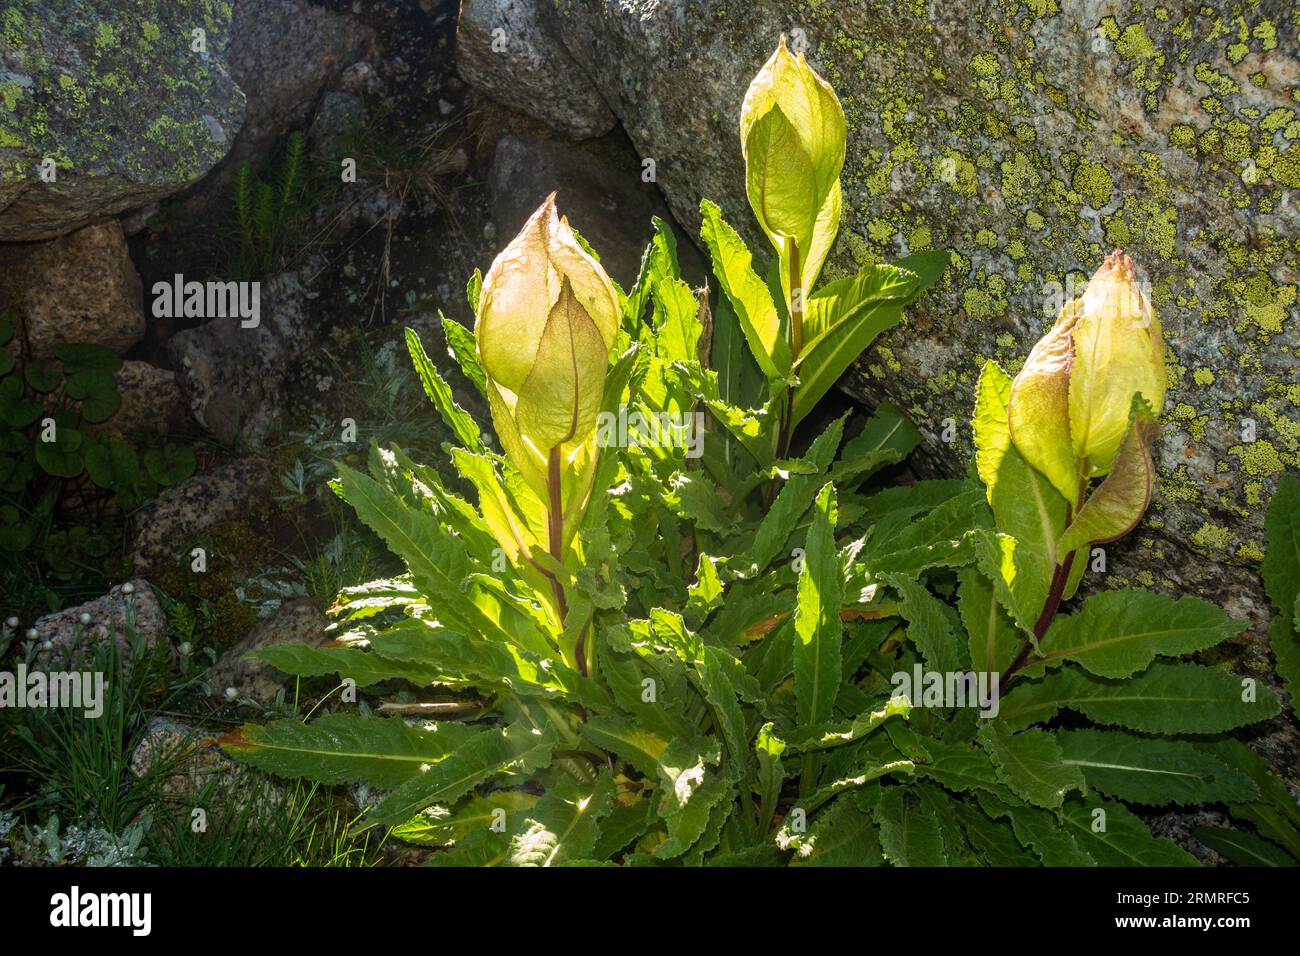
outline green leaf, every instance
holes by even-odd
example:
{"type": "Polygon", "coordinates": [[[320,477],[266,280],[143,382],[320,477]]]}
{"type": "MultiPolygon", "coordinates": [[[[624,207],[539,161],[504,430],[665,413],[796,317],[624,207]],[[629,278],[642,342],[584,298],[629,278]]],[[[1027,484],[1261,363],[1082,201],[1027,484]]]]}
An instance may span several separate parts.
{"type": "Polygon", "coordinates": [[[1134,866],[1151,867],[1198,866],[1196,859],[1170,840],[1154,838],[1143,822],[1119,803],[1104,801],[1092,793],[1084,797],[1075,796],[1068,800],[1062,810],[1061,818],[1066,830],[1075,840],[1100,866],[1134,866]]]}
{"type": "Polygon", "coordinates": [[[412,360],[427,395],[444,421],[465,447],[474,452],[483,452],[483,447],[478,426],[469,414],[455,402],[450,387],[442,377],[427,355],[417,333],[408,327],[405,331],[406,344],[412,360]]]}
{"type": "Polygon", "coordinates": [[[113,373],[97,367],[92,367],[73,373],[67,380],[65,387],[68,396],[80,402],[81,414],[86,421],[93,423],[103,422],[112,417],[121,406],[121,399],[113,373]]]}
{"type": "Polygon", "coordinates": [[[796,710],[800,724],[807,726],[824,722],[831,717],[841,678],[841,650],[843,627],[840,612],[843,601],[843,578],[834,537],[836,503],[834,486],[828,483],[822,487],[815,500],[803,567],[797,584],[797,603],[794,615],[794,675],[796,710]]]}
{"type": "Polygon", "coordinates": [[[1195,827],[1191,834],[1203,845],[1240,866],[1295,867],[1297,862],[1277,846],[1247,831],[1220,827],[1195,827]]]}
{"type": "Polygon", "coordinates": [[[84,453],[84,434],[76,429],[59,426],[56,433],[56,440],[49,442],[38,440],[35,447],[35,457],[37,462],[44,471],[53,476],[65,478],[76,478],[85,470],[84,453]]]}
{"type": "Polygon", "coordinates": [[[824,483],[823,476],[832,463],[842,437],[844,419],[840,418],[831,423],[813,442],[805,458],[812,467],[812,473],[790,474],[771,507],[762,519],[756,532],[754,542],[748,553],[757,569],[761,571],[779,554],[812,502],[814,491],[824,483]]]}
{"type": "MultiPolygon", "coordinates": [[[[51,391],[63,381],[63,371],[56,363],[29,362],[24,369],[24,376],[29,386],[38,392],[47,393],[51,391]]],[[[5,352],[12,364],[12,353],[5,352]]],[[[0,368],[0,374],[7,373],[8,369],[0,368]]]]}
{"type": "Polygon", "coordinates": [[[629,804],[616,804],[601,823],[600,834],[592,851],[592,857],[597,860],[608,860],[626,848],[629,844],[638,839],[652,826],[656,819],[654,812],[655,801],[653,796],[639,799],[629,804]]]}
{"type": "Polygon", "coordinates": [[[880,839],[877,834],[870,804],[860,792],[843,796],[816,817],[806,835],[802,835],[794,845],[795,852],[791,862],[791,866],[820,867],[843,867],[880,866],[884,864],[880,839]]]}
{"type": "Polygon", "coordinates": [[[753,270],[751,254],[738,234],[722,220],[720,207],[706,199],[701,202],[702,221],[701,237],[711,256],[714,272],[730,303],[756,361],[769,378],[783,378],[789,375],[791,368],[790,350],[784,336],[779,315],[766,286],[753,270]]]}
{"type": "Polygon", "coordinates": [[[1189,663],[1155,662],[1144,672],[1126,680],[1098,678],[1068,666],[1037,681],[1016,684],[1002,700],[999,719],[1009,727],[1022,727],[1051,718],[1061,707],[1076,711],[1096,722],[1150,733],[1217,733],[1275,716],[1279,709],[1278,697],[1265,686],[1254,685],[1255,702],[1242,700],[1245,688],[1242,678],[1228,671],[1189,663]]]}
{"type": "Polygon", "coordinates": [[[973,424],[977,469],[986,489],[997,529],[1017,542],[1010,557],[1014,571],[1007,582],[1014,604],[1009,608],[1020,625],[1029,632],[1044,607],[1055,567],[1066,558],[1056,547],[1066,523],[1067,502],[1048,479],[1029,465],[1012,444],[1007,418],[1007,404],[1012,382],[997,364],[990,361],[984,366],[979,379],[973,424]]]}
{"type": "Polygon", "coordinates": [[[464,725],[443,723],[427,729],[408,726],[403,720],[328,713],[309,724],[295,719],[279,720],[265,725],[247,724],[217,740],[228,754],[261,769],[286,777],[306,778],[326,785],[364,780],[378,786],[395,786],[440,766],[445,758],[464,747],[473,747],[478,739],[496,735],[495,731],[481,731],[464,725]]]}
{"type": "Polygon", "coordinates": [[[1044,731],[1034,728],[1014,734],[997,722],[986,722],[979,732],[980,742],[990,754],[996,767],[998,779],[1025,801],[1033,805],[1048,808],[1060,807],[1067,793],[1072,790],[1085,791],[1085,780],[1078,767],[1065,762],[1054,738],[1044,731]]]}
{"type": "Polygon", "coordinates": [[[584,859],[590,855],[599,837],[599,822],[609,812],[614,793],[613,778],[606,770],[600,774],[594,784],[583,786],[567,776],[560,776],[525,817],[520,831],[512,838],[509,863],[515,866],[550,867],[584,859]]]}
{"type": "Polygon", "coordinates": [[[911,706],[905,697],[890,697],[878,709],[866,711],[850,720],[833,722],[812,726],[803,726],[789,735],[786,743],[792,754],[826,749],[851,743],[868,735],[890,718],[899,716],[905,719],[910,715],[911,706]]]}
{"type": "Polygon", "coordinates": [[[1300,611],[1296,611],[1300,603],[1300,478],[1288,473],[1283,475],[1269,505],[1265,520],[1265,555],[1261,566],[1266,592],[1278,613],[1269,631],[1277,671],[1290,694],[1293,712],[1300,717],[1300,630],[1300,611]]]}
{"type": "Polygon", "coordinates": [[[358,686],[363,687],[394,678],[405,680],[418,686],[427,686],[448,675],[443,671],[431,665],[417,665],[410,662],[389,660],[379,655],[348,647],[316,648],[295,644],[270,645],[248,656],[263,661],[286,673],[302,677],[312,677],[336,674],[355,680],[358,686]]]}
{"type": "Polygon", "coordinates": [[[135,451],[128,443],[113,440],[110,444],[94,443],[87,448],[85,454],[85,467],[92,481],[102,488],[117,491],[130,489],[140,477],[140,470],[135,451]]]}
{"type": "Polygon", "coordinates": [[[460,577],[453,577],[453,564],[457,551],[455,540],[442,529],[433,515],[407,507],[398,497],[375,481],[339,463],[339,488],[344,499],[355,509],[360,520],[377,533],[394,552],[405,561],[414,579],[443,623],[466,634],[479,634],[490,640],[511,643],[514,639],[463,592],[460,577]]]}
{"type": "Polygon", "coordinates": [[[949,862],[945,852],[943,836],[936,818],[925,810],[916,796],[907,787],[889,787],[883,790],[874,810],[874,819],[879,829],[881,849],[885,858],[895,866],[946,866],[949,862]]]}
{"type": "Polygon", "coordinates": [[[707,828],[713,806],[734,795],[726,778],[720,771],[710,768],[716,766],[720,758],[720,747],[716,740],[697,745],[681,738],[671,742],[659,759],[657,774],[660,784],[656,791],[660,804],[659,813],[667,827],[668,837],[654,852],[655,858],[668,859],[683,854],[701,838],[707,828]]]}
{"type": "Polygon", "coordinates": [[[1096,861],[1073,834],[1062,827],[1060,817],[1051,811],[1007,801],[991,794],[981,792],[976,796],[980,806],[989,817],[996,820],[1004,818],[1008,819],[1020,844],[1033,850],[1045,866],[1053,867],[1072,866],[1095,866],[1096,861]]]}
{"type": "Polygon", "coordinates": [[[962,673],[971,670],[967,648],[957,637],[952,628],[946,607],[925,588],[904,575],[895,573],[880,574],[880,579],[894,589],[900,595],[899,612],[908,622],[907,635],[920,653],[929,671],[950,674],[962,673]]]}
{"type": "Polygon", "coordinates": [[[1039,644],[1039,653],[1032,658],[1023,673],[1030,677],[1069,660],[1080,664],[1085,670],[1102,677],[1123,678],[1145,669],[1157,656],[1176,657],[1208,648],[1243,631],[1245,624],[1230,617],[1222,608],[1190,596],[1174,599],[1152,591],[1129,589],[1102,592],[1087,599],[1078,613],[1056,618],[1039,644]]]}
{"type": "Polygon", "coordinates": [[[438,807],[439,813],[431,809],[393,828],[392,835],[406,842],[426,846],[444,846],[454,841],[459,842],[468,838],[477,831],[487,831],[503,820],[508,828],[511,816],[528,810],[536,804],[538,799],[536,795],[520,791],[507,790],[470,798],[453,812],[438,807]]]}
{"type": "Polygon", "coordinates": [[[146,448],[141,455],[141,460],[148,475],[162,486],[169,486],[177,484],[193,475],[197,467],[197,461],[193,450],[186,446],[169,444],[161,447],[146,448]]]}
{"type": "Polygon", "coordinates": [[[976,805],[963,801],[951,801],[951,808],[961,825],[967,839],[984,861],[993,866],[1037,866],[1040,860],[1031,853],[1021,848],[1013,828],[1008,824],[991,818],[976,805]]]}
{"type": "Polygon", "coordinates": [[[786,774],[781,758],[786,748],[784,741],[774,735],[772,722],[768,722],[760,728],[755,741],[755,752],[758,763],[758,781],[760,797],[760,833],[766,833],[770,825],[786,774]]]}
{"type": "Polygon", "coordinates": [[[660,356],[667,362],[698,362],[698,348],[703,329],[699,316],[699,306],[691,286],[680,279],[662,278],[656,283],[654,301],[654,322],[656,330],[656,348],[660,356]]]}
{"type": "Polygon", "coordinates": [[[973,670],[977,673],[1002,674],[1013,661],[1024,642],[1024,637],[995,598],[992,587],[984,576],[971,568],[962,568],[959,574],[958,608],[968,636],[968,647],[973,670]]]}
{"type": "Polygon", "coordinates": [[[42,405],[26,398],[21,380],[14,375],[0,380],[0,421],[14,429],[23,428],[35,421],[42,413],[42,405]]]}
{"type": "Polygon", "coordinates": [[[792,422],[799,422],[879,335],[901,321],[903,304],[913,298],[921,280],[915,274],[895,266],[878,264],[865,268],[855,276],[829,283],[807,299],[807,316],[804,324],[806,343],[795,367],[801,383],[795,391],[792,422]]]}
{"type": "Polygon", "coordinates": [[[486,376],[478,359],[473,333],[464,326],[440,312],[439,317],[449,351],[465,376],[475,387],[481,396],[486,398],[487,394],[486,376]]]}
{"type": "Polygon", "coordinates": [[[398,786],[371,811],[371,818],[376,822],[393,824],[405,821],[430,805],[455,801],[476,786],[501,774],[527,775],[550,762],[555,740],[552,731],[538,733],[519,723],[503,729],[493,728],[482,731],[460,744],[444,758],[398,786]]]}
{"type": "Polygon", "coordinates": [[[669,743],[652,730],[642,727],[636,722],[626,718],[610,716],[592,716],[579,727],[581,734],[598,747],[618,755],[638,771],[652,777],[657,771],[659,760],[669,743]]]}
{"type": "Polygon", "coordinates": [[[1155,806],[1251,801],[1258,798],[1258,790],[1248,777],[1187,741],[1139,737],[1125,732],[1088,729],[1073,731],[1056,731],[1056,739],[1065,763],[1079,768],[1090,787],[1104,794],[1132,803],[1155,806]]]}
{"type": "Polygon", "coordinates": [[[90,344],[61,344],[55,346],[53,350],[56,357],[63,362],[66,371],[69,375],[87,371],[98,371],[107,373],[110,377],[122,368],[122,360],[110,350],[101,346],[90,344]]]}

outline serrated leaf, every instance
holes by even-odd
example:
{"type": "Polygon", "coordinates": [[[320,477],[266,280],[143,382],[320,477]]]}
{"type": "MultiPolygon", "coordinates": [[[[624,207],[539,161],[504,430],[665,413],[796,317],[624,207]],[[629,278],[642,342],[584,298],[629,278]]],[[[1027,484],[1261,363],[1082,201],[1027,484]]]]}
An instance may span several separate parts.
{"type": "Polygon", "coordinates": [[[418,334],[408,327],[405,331],[405,341],[413,363],[426,394],[445,423],[465,447],[474,452],[480,453],[484,450],[477,423],[454,399],[451,389],[427,355],[418,334]]]}
{"type": "Polygon", "coordinates": [[[555,742],[553,732],[535,732],[519,723],[503,729],[489,728],[463,743],[444,759],[398,786],[371,811],[370,817],[374,822],[395,824],[407,820],[430,805],[454,802],[477,785],[504,773],[527,774],[549,763],[555,742]]]}
{"type": "Polygon", "coordinates": [[[1084,778],[1078,767],[1065,762],[1054,738],[1043,730],[1033,728],[1014,734],[998,723],[988,722],[980,729],[979,740],[992,757],[1000,781],[1022,799],[1035,806],[1053,809],[1061,806],[1066,794],[1073,790],[1084,791],[1084,778]]]}
{"type": "Polygon", "coordinates": [[[861,867],[882,866],[885,862],[870,805],[866,805],[860,794],[848,794],[833,802],[830,807],[818,814],[806,834],[802,835],[795,846],[790,865],[800,867],[861,867]]]}
{"type": "Polygon", "coordinates": [[[1101,866],[1133,866],[1152,867],[1199,866],[1195,858],[1170,840],[1154,838],[1143,822],[1119,803],[1103,800],[1091,793],[1085,797],[1073,796],[1061,810],[1061,820],[1078,844],[1101,866]]]}
{"type": "Polygon", "coordinates": [[[797,584],[797,603],[794,615],[794,675],[796,710],[799,723],[805,726],[822,723],[831,717],[836,694],[840,686],[843,624],[840,615],[843,598],[843,578],[834,537],[836,501],[833,485],[826,483],[818,494],[814,504],[803,567],[797,584]]]}
{"type": "Polygon", "coordinates": [[[923,808],[919,799],[906,787],[897,786],[885,788],[874,808],[873,815],[880,834],[880,846],[885,858],[895,866],[946,866],[949,862],[945,853],[943,837],[937,820],[923,808]]]}
{"type": "Polygon", "coordinates": [[[782,378],[789,374],[791,367],[789,344],[784,337],[780,318],[768,289],[752,268],[752,256],[737,233],[723,221],[719,206],[705,199],[701,204],[702,221],[701,236],[712,259],[714,273],[730,303],[755,359],[768,378],[782,378]]]}
{"type": "Polygon", "coordinates": [[[317,648],[294,644],[282,644],[265,647],[248,656],[268,663],[286,673],[302,677],[312,677],[336,674],[354,680],[359,687],[366,687],[382,681],[397,678],[419,686],[426,686],[448,675],[436,667],[386,659],[374,653],[367,653],[357,648],[317,648]]]}
{"type": "Polygon", "coordinates": [[[1243,679],[1231,672],[1189,663],[1155,662],[1144,672],[1124,681],[1096,677],[1069,666],[1034,682],[1017,683],[1002,700],[999,720],[1014,729],[1050,719],[1059,709],[1067,708],[1083,714],[1094,722],[1154,733],[1216,733],[1273,717],[1279,710],[1278,698],[1266,687],[1255,684],[1256,702],[1243,701],[1243,679]]]}
{"type": "Polygon", "coordinates": [[[1013,661],[1024,642],[1024,637],[996,599],[991,585],[983,575],[972,568],[963,568],[959,573],[958,608],[968,636],[968,646],[972,669],[977,673],[1001,674],[1013,661]]]}
{"type": "Polygon", "coordinates": [[[549,867],[583,860],[590,854],[599,837],[599,822],[609,811],[614,793],[613,778],[607,770],[600,774],[593,785],[582,786],[568,776],[560,776],[524,817],[521,828],[512,839],[508,861],[513,866],[549,867]]]}
{"type": "Polygon", "coordinates": [[[929,671],[946,675],[966,672],[971,670],[967,647],[955,635],[945,608],[927,589],[902,574],[889,573],[880,575],[880,579],[898,592],[900,613],[908,621],[907,634],[922,656],[929,671]]]}
{"type": "Polygon", "coordinates": [[[720,749],[716,740],[699,745],[683,739],[673,740],[660,758],[657,770],[660,785],[656,790],[660,815],[667,825],[668,838],[653,852],[656,858],[667,859],[684,854],[703,835],[709,823],[714,805],[729,797],[734,798],[734,792],[726,776],[715,768],[720,758],[720,749]]]}
{"type": "Polygon", "coordinates": [[[748,555],[759,570],[764,569],[779,553],[812,503],[815,490],[823,484],[823,476],[833,461],[842,437],[844,419],[840,418],[831,423],[813,442],[805,458],[814,469],[809,473],[791,474],[782,487],[771,507],[761,520],[748,555]]]}
{"type": "Polygon", "coordinates": [[[1157,656],[1176,657],[1208,648],[1243,631],[1245,624],[1230,617],[1222,608],[1188,595],[1177,600],[1153,591],[1127,589],[1102,592],[1087,599],[1078,613],[1056,618],[1039,643],[1040,653],[1032,657],[1022,673],[1029,677],[1068,660],[1101,677],[1123,678],[1145,669],[1157,656]]]}
{"type": "Polygon", "coordinates": [[[996,796],[982,792],[977,795],[979,804],[986,814],[995,820],[1005,818],[1009,820],[1017,840],[1036,854],[1045,866],[1056,867],[1094,866],[1097,862],[1074,835],[1062,827],[1060,817],[1051,811],[1003,800],[996,796]]]}
{"type": "Polygon", "coordinates": [[[429,771],[456,750],[474,746],[477,739],[493,732],[453,723],[436,724],[430,729],[413,727],[398,719],[328,713],[309,724],[295,719],[278,720],[265,725],[247,724],[217,741],[228,754],[259,768],[286,777],[300,777],[327,784],[365,780],[379,786],[395,786],[429,771]]]}
{"type": "Polygon", "coordinates": [[[464,326],[440,312],[439,317],[449,351],[458,364],[462,372],[485,399],[487,395],[486,376],[479,362],[472,332],[464,326]]]}
{"type": "Polygon", "coordinates": [[[1191,834],[1203,845],[1240,866],[1294,867],[1298,864],[1284,850],[1248,831],[1217,827],[1195,827],[1191,834]]]}
{"type": "Polygon", "coordinates": [[[1258,790],[1249,778],[1187,741],[1139,737],[1125,732],[1088,729],[1072,731],[1056,731],[1056,738],[1064,762],[1080,769],[1090,787],[1102,793],[1128,802],[1153,806],[1240,802],[1258,799],[1258,790]]]}

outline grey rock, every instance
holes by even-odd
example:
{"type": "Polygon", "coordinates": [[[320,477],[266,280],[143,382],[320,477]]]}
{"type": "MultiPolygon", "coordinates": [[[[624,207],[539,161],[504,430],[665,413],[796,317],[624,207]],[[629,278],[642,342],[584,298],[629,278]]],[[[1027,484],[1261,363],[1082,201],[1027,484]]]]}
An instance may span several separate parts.
{"type": "Polygon", "coordinates": [[[284,406],[283,382],[288,369],[302,354],[310,337],[307,319],[307,295],[297,275],[285,273],[264,281],[259,286],[259,325],[245,329],[243,320],[235,316],[212,318],[199,327],[175,333],[168,342],[168,353],[195,419],[221,442],[230,445],[241,439],[254,445],[264,438],[284,406]]]}
{"type": "Polygon", "coordinates": [[[24,241],[49,238],[173,193],[198,180],[225,155],[244,118],[244,99],[232,76],[228,58],[230,6],[217,0],[178,0],[157,4],[126,4],[110,0],[72,0],[54,9],[32,0],[5,3],[0,19],[0,241],[24,241]],[[40,165],[52,157],[58,169],[54,182],[42,180],[40,165]],[[205,53],[191,51],[196,23],[205,30],[205,53]]]}
{"type": "Polygon", "coordinates": [[[115,376],[122,403],[120,408],[103,426],[104,430],[120,437],[129,438],[137,430],[147,430],[164,437],[187,418],[187,404],[174,372],[137,360],[126,360],[115,376]]]}
{"type": "Polygon", "coordinates": [[[560,40],[547,29],[540,9],[546,5],[532,0],[465,0],[461,5],[456,48],[456,63],[459,74],[469,84],[500,103],[540,120],[557,130],[577,138],[597,137],[613,128],[616,121],[597,88],[573,60],[560,40]]]}
{"type": "Polygon", "coordinates": [[[1171,386],[1157,455],[1162,478],[1149,516],[1134,536],[1109,549],[1106,587],[1132,583],[1203,594],[1253,623],[1253,664],[1267,667],[1261,625],[1269,615],[1259,576],[1264,507],[1283,471],[1300,466],[1300,324],[1296,301],[1300,280],[1300,111],[1291,94],[1300,72],[1300,48],[1284,4],[1264,3],[1243,10],[1227,32],[1217,28],[1239,14],[1229,4],[1033,4],[1014,8],[989,0],[883,8],[863,0],[814,5],[777,0],[663,0],[655,5],[576,0],[543,6],[552,28],[602,92],[642,155],[657,159],[659,183],[680,221],[694,228],[701,197],[710,197],[762,255],[769,254],[745,198],[737,125],[744,90],[784,32],[807,42],[807,56],[836,88],[849,120],[843,224],[826,278],[925,247],[946,247],[958,254],[942,285],[909,310],[908,319],[869,351],[844,386],[868,403],[888,398],[909,411],[927,435],[923,469],[960,475],[970,457],[971,391],[983,360],[997,358],[1012,372],[1049,323],[1066,281],[1092,273],[1110,248],[1121,245],[1147,274],[1169,347],[1171,386]],[[940,441],[945,418],[962,425],[957,443],[940,441]]]}
{"type": "Polygon", "coordinates": [[[247,115],[225,158],[184,202],[190,216],[204,216],[211,207],[228,201],[235,170],[243,160],[256,166],[270,154],[286,131],[305,125],[322,91],[338,81],[344,70],[362,57],[373,41],[373,33],[358,20],[301,0],[234,0],[229,55],[230,72],[247,98],[247,115]]]}
{"type": "MultiPolygon", "coordinates": [[[[495,242],[501,246],[511,241],[528,218],[553,190],[557,192],[558,210],[596,250],[609,274],[627,289],[636,280],[642,253],[652,234],[651,216],[670,217],[655,187],[642,182],[633,157],[627,157],[626,167],[618,168],[578,146],[561,140],[545,140],[509,135],[498,142],[489,177],[495,242]]],[[[680,251],[694,257],[689,243],[680,242],[680,251]]],[[[699,258],[690,259],[694,267],[699,258]]]]}
{"type": "Polygon", "coordinates": [[[255,512],[262,506],[272,479],[270,468],[259,459],[241,459],[192,477],[166,490],[132,516],[133,540],[131,555],[135,566],[140,569],[157,568],[182,559],[188,563],[192,542],[206,529],[227,520],[255,512]]]}
{"type": "Polygon", "coordinates": [[[133,642],[152,649],[160,645],[170,648],[166,617],[152,588],[141,578],[130,582],[130,593],[124,593],[124,585],[117,585],[102,597],[37,619],[33,626],[37,634],[38,651],[36,661],[39,667],[54,668],[84,660],[95,644],[110,639],[115,641],[125,665],[134,653],[133,642]],[[82,615],[88,616],[88,623],[82,623],[82,615]]]}
{"type": "Polygon", "coordinates": [[[158,793],[188,816],[196,808],[207,812],[252,812],[254,822],[267,822],[286,797],[285,788],[247,765],[239,763],[222,751],[216,739],[202,728],[176,719],[155,716],[149,723],[129,762],[130,769],[137,778],[152,776],[161,778],[158,793]]]}
{"type": "Polygon", "coordinates": [[[337,163],[340,157],[339,147],[345,144],[350,135],[361,129],[365,121],[366,113],[364,105],[357,95],[341,91],[329,91],[322,96],[309,130],[309,138],[314,153],[318,156],[337,163]]]}
{"type": "Polygon", "coordinates": [[[245,658],[248,654],[277,644],[303,644],[317,648],[326,638],[329,621],[310,600],[302,599],[285,603],[272,616],[261,622],[238,644],[225,651],[203,678],[213,696],[222,699],[230,699],[229,689],[235,689],[234,699],[250,699],[268,707],[275,701],[277,694],[292,679],[265,662],[245,658]]]}
{"type": "Polygon", "coordinates": [[[115,220],[84,227],[61,237],[41,242],[0,247],[0,271],[5,277],[0,289],[0,307],[9,298],[18,322],[19,336],[31,357],[49,358],[57,344],[84,343],[100,345],[121,355],[144,336],[145,322],[141,299],[141,281],[132,264],[123,232],[115,220]]]}

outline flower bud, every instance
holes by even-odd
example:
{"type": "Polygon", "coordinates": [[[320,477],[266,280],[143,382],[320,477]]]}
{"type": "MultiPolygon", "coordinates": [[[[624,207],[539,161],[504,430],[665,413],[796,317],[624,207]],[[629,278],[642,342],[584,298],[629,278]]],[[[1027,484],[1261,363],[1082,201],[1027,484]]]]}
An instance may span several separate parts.
{"type": "Polygon", "coordinates": [[[1069,429],[1075,458],[1081,462],[1081,474],[1088,478],[1109,473],[1129,426],[1134,395],[1142,395],[1154,419],[1160,417],[1167,388],[1161,325],[1135,278],[1131,259],[1116,249],[1092,277],[1080,301],[1073,333],[1074,353],[1069,382],[1069,429]]]}
{"type": "Polygon", "coordinates": [[[621,308],[614,285],[598,262],[585,250],[565,220],[558,218],[552,193],[495,261],[483,282],[475,331],[479,356],[488,381],[490,407],[501,446],[530,483],[540,491],[545,487],[547,460],[554,447],[582,442],[594,429],[603,394],[608,357],[620,324],[621,308]]]}
{"type": "MultiPolygon", "coordinates": [[[[777,50],[754,78],[746,94],[740,118],[742,152],[746,163],[747,193],[756,217],[786,264],[795,272],[795,284],[802,290],[811,290],[839,227],[842,199],[839,179],[845,161],[846,126],[844,112],[832,87],[807,64],[801,52],[796,57],[787,48],[784,35],[777,50]]],[[[790,268],[781,270],[787,297],[791,291],[790,268]]]]}
{"type": "Polygon", "coordinates": [[[1012,440],[1017,450],[1031,466],[1044,475],[1073,507],[1078,507],[1081,483],[1070,437],[1068,400],[1071,368],[1073,357],[1073,331],[1077,316],[1077,300],[1066,304],[1053,327],[1035,345],[1020,372],[1013,381],[1008,401],[1008,423],[1012,440]]]}

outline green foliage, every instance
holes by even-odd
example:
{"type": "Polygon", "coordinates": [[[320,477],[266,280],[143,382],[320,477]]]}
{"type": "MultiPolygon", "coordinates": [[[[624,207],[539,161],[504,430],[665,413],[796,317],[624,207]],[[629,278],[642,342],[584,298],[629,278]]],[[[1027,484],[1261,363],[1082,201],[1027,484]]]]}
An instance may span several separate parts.
{"type": "Polygon", "coordinates": [[[165,487],[187,478],[196,467],[192,450],[176,444],[162,444],[147,432],[130,442],[98,428],[116,413],[121,403],[115,376],[122,362],[113,352],[93,345],[70,344],[56,346],[54,357],[45,361],[23,360],[7,348],[15,334],[11,324],[0,318],[0,469],[0,557],[28,570],[38,561],[60,581],[78,581],[102,567],[117,543],[110,515],[135,508],[165,487]]]}
{"type": "MultiPolygon", "coordinates": [[[[1298,811],[1284,784],[1228,732],[1277,715],[1277,695],[1227,670],[1177,659],[1237,635],[1240,625],[1206,602],[1126,590],[1093,595],[1064,617],[1057,614],[1079,585],[1094,523],[1079,521],[1066,497],[1017,450],[1007,425],[1011,379],[991,364],[979,381],[975,425],[977,478],[880,489],[872,477],[913,451],[920,433],[888,404],[847,441],[843,417],[806,437],[793,429],[863,348],[943,272],[947,254],[917,255],[800,296],[801,251],[777,221],[838,204],[838,186],[820,182],[817,194],[765,208],[780,267],[764,282],[739,237],[706,202],[703,234],[722,291],[712,316],[683,283],[670,234],[660,223],[632,290],[615,294],[621,309],[593,443],[569,427],[591,494],[562,509],[537,491],[550,478],[521,471],[531,453],[494,409],[502,455],[485,440],[412,335],[407,341],[426,392],[458,443],[448,447],[459,482],[393,448],[372,448],[368,473],[342,466],[334,488],[405,564],[406,574],[342,592],[334,609],[347,633],[333,647],[262,652],[277,667],[305,676],[334,672],[365,687],[398,675],[419,695],[449,695],[474,710],[474,721],[415,726],[356,713],[242,728],[222,740],[228,752],[265,770],[328,784],[363,778],[390,788],[367,817],[405,839],[440,848],[439,865],[843,865],[1193,865],[1194,857],[1151,833],[1131,807],[1219,803],[1251,830],[1238,841],[1299,858],[1298,811]]],[[[447,325],[449,347],[468,380],[503,401],[464,329],[447,325]]],[[[759,116],[752,125],[765,176],[789,176],[759,116]]],[[[573,329],[582,307],[512,276],[573,329]]],[[[468,289],[480,321],[499,278],[468,289]]],[[[551,455],[553,488],[571,464],[551,455]]],[[[1150,437],[1137,410],[1129,433],[1150,437]]],[[[807,224],[814,244],[825,241],[823,226],[807,224]]],[[[577,398],[563,406],[578,422],[577,398]]]]}
{"type": "Polygon", "coordinates": [[[237,244],[228,272],[233,280],[248,280],[278,272],[301,243],[309,206],[307,201],[309,176],[306,136],[301,132],[292,132],[263,174],[256,174],[247,160],[240,161],[236,168],[232,188],[232,198],[237,244]]]}

